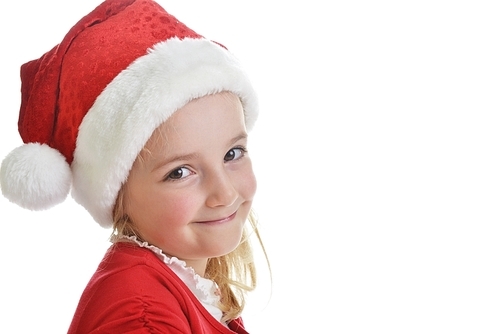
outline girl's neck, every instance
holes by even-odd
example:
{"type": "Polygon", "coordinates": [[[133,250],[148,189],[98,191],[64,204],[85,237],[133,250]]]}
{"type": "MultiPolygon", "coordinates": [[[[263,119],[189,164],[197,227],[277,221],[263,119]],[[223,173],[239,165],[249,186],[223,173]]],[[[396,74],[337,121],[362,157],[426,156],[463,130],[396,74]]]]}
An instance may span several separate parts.
{"type": "Polygon", "coordinates": [[[208,260],[209,259],[203,259],[191,260],[179,259],[186,263],[187,267],[192,267],[196,274],[197,274],[201,277],[204,277],[208,260]]]}

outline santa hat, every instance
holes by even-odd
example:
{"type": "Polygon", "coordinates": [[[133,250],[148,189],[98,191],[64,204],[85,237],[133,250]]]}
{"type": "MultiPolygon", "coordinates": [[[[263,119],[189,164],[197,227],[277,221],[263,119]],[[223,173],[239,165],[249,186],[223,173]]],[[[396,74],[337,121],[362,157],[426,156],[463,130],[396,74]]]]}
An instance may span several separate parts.
{"type": "Polygon", "coordinates": [[[107,0],[82,19],[70,30],[61,43],[38,59],[21,66],[22,99],[18,126],[24,145],[13,150],[2,162],[0,173],[2,193],[11,201],[31,210],[47,209],[65,200],[71,188],[74,199],[88,210],[95,220],[103,227],[112,227],[112,213],[117,195],[128,175],[134,161],[155,129],[164,122],[177,110],[195,98],[223,91],[231,91],[241,98],[245,114],[246,126],[250,129],[257,117],[257,99],[250,82],[236,58],[224,46],[206,39],[180,22],[152,0],[107,0]]]}

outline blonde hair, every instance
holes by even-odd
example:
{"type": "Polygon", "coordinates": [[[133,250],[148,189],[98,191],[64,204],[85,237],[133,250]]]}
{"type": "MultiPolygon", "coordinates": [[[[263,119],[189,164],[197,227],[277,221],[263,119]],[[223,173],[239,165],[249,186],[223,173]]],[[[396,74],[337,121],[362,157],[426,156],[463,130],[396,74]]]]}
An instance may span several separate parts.
{"type": "MultiPolygon", "coordinates": [[[[219,306],[224,315],[222,321],[229,321],[238,318],[241,314],[245,305],[245,299],[246,293],[255,289],[257,281],[256,270],[250,239],[251,234],[255,235],[262,250],[269,268],[269,261],[261,238],[257,226],[257,220],[254,213],[250,212],[248,219],[251,228],[246,227],[243,233],[241,241],[237,248],[228,254],[208,260],[205,273],[205,277],[214,281],[219,287],[221,294],[220,302],[219,306]]],[[[142,239],[131,220],[124,212],[124,186],[118,194],[117,199],[113,213],[113,233],[111,237],[111,242],[117,242],[124,236],[135,236],[141,240],[142,239]]]]}

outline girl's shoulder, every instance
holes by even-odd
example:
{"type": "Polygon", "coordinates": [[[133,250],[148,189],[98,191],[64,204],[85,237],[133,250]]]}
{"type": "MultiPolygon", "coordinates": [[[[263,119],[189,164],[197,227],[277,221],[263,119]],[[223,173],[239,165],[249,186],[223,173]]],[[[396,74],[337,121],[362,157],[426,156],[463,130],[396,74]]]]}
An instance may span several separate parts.
{"type": "Polygon", "coordinates": [[[158,286],[162,288],[176,286],[181,287],[181,282],[175,273],[167,266],[153,253],[149,250],[138,246],[129,242],[118,242],[110,246],[89,283],[89,286],[95,285],[106,286],[118,284],[125,290],[127,289],[144,291],[144,289],[152,289],[158,286]]]}
{"type": "Polygon", "coordinates": [[[176,322],[167,325],[180,328],[184,327],[189,332],[189,324],[184,315],[193,305],[187,305],[189,298],[179,279],[152,253],[135,245],[126,243],[116,243],[109,248],[101,263],[84,290],[77,308],[69,333],[90,333],[96,329],[128,329],[132,326],[139,328],[156,318],[165,319],[176,322]]]}

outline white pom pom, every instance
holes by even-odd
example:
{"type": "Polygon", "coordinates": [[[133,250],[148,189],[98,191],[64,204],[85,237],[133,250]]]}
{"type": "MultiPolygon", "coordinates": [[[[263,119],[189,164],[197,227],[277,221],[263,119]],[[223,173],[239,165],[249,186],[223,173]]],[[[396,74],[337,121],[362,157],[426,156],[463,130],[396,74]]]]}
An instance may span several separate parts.
{"type": "Polygon", "coordinates": [[[24,208],[32,210],[43,210],[51,207],[64,201],[70,191],[71,183],[71,170],[64,156],[58,151],[44,144],[33,143],[29,143],[13,150],[3,161],[0,170],[0,182],[3,195],[12,202],[17,204],[24,208]]]}

